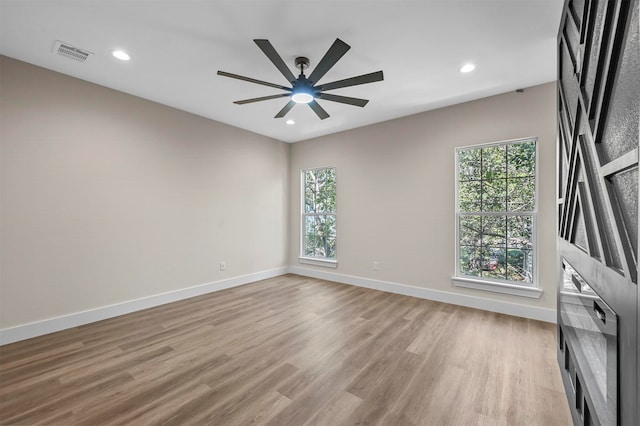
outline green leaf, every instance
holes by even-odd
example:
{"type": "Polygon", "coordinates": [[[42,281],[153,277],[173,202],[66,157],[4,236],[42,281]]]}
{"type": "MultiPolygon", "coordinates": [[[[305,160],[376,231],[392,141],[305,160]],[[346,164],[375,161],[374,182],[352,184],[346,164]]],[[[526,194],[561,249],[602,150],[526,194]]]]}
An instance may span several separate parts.
{"type": "Polygon", "coordinates": [[[506,177],[506,148],[505,144],[500,146],[495,146],[484,148],[482,150],[482,179],[497,179],[506,177]]]}

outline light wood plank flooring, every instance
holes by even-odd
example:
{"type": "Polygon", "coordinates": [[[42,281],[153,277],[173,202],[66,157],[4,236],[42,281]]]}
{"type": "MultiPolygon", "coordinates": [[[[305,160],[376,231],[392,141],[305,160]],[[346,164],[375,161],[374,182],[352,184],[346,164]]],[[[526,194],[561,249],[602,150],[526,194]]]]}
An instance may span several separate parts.
{"type": "Polygon", "coordinates": [[[292,275],[287,275],[0,347],[0,424],[104,424],[237,425],[254,424],[285,425],[546,425],[571,425],[571,421],[555,357],[555,327],[550,324],[292,275]]]}

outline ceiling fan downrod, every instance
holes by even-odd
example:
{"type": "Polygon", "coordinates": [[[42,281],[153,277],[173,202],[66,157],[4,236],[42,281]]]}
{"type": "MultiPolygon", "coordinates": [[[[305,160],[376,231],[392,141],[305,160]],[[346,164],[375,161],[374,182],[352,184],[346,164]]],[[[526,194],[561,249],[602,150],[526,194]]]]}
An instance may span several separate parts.
{"type": "Polygon", "coordinates": [[[300,68],[300,76],[304,77],[304,70],[308,68],[310,63],[309,59],[306,57],[297,57],[295,60],[295,64],[296,68],[300,68]]]}

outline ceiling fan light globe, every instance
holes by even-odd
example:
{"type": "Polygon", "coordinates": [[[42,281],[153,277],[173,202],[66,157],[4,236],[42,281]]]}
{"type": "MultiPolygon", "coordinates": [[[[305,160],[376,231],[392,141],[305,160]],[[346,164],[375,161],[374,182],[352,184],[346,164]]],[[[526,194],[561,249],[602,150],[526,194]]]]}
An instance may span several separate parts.
{"type": "Polygon", "coordinates": [[[307,104],[313,101],[314,99],[313,95],[309,93],[305,92],[297,92],[299,93],[294,93],[291,97],[292,100],[297,103],[302,103],[307,104]]]}

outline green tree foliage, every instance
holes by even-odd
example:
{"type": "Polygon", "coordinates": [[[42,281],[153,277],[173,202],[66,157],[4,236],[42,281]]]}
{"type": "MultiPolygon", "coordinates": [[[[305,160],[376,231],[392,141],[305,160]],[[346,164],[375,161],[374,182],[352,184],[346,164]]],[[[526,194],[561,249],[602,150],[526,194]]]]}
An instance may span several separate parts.
{"type": "Polygon", "coordinates": [[[535,209],[535,170],[536,152],[535,141],[522,142],[462,150],[458,150],[458,176],[459,246],[460,274],[529,283],[533,282],[533,213],[535,209]]]}
{"type": "Polygon", "coordinates": [[[336,259],[336,177],[335,168],[310,169],[304,172],[304,255],[306,256],[336,259]]]}

